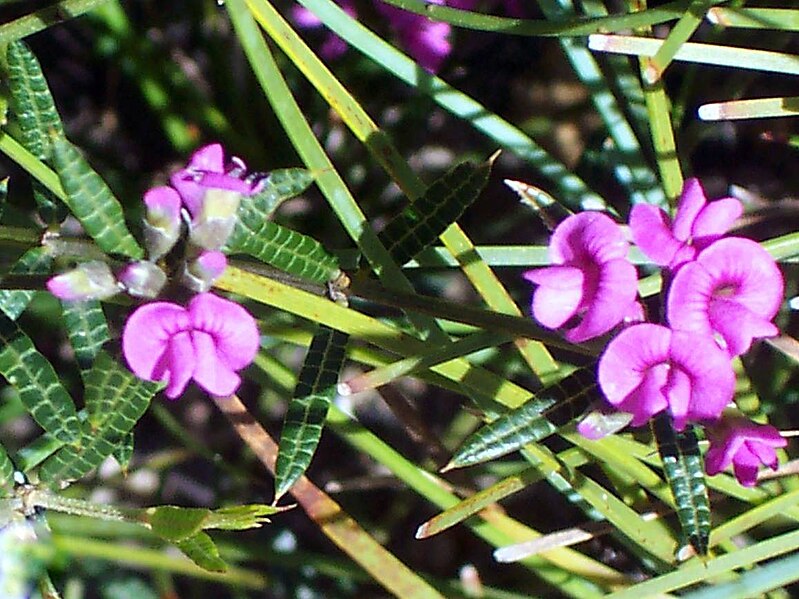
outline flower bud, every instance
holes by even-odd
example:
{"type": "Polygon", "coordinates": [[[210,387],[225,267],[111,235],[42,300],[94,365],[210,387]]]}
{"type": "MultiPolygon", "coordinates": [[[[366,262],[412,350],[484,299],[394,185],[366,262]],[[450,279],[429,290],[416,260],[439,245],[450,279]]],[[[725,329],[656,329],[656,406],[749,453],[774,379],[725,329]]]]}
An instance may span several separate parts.
{"type": "Polygon", "coordinates": [[[192,219],[189,237],[191,242],[198,247],[208,250],[218,250],[222,248],[230,236],[237,221],[236,213],[240,203],[241,193],[237,191],[217,188],[211,188],[206,190],[201,208],[198,214],[192,219]]]}
{"type": "Polygon", "coordinates": [[[199,293],[203,293],[209,290],[213,284],[223,273],[227,265],[227,259],[225,255],[218,251],[204,251],[196,258],[186,264],[182,276],[182,283],[191,290],[199,293]]]}
{"type": "Polygon", "coordinates": [[[181,200],[179,194],[170,187],[163,186],[148,190],[144,196],[144,202],[146,206],[146,214],[144,222],[144,228],[145,242],[150,259],[155,261],[170,251],[175,244],[180,234],[181,226],[181,200]]]}
{"type": "Polygon", "coordinates": [[[82,264],[72,270],[49,279],[46,284],[49,291],[61,300],[70,301],[103,300],[118,293],[120,289],[107,263],[100,261],[91,261],[82,264]]]}
{"type": "Polygon", "coordinates": [[[151,262],[143,261],[136,261],[128,264],[119,274],[117,278],[119,282],[126,292],[132,296],[150,299],[157,297],[167,280],[166,275],[158,266],[151,262]]]}

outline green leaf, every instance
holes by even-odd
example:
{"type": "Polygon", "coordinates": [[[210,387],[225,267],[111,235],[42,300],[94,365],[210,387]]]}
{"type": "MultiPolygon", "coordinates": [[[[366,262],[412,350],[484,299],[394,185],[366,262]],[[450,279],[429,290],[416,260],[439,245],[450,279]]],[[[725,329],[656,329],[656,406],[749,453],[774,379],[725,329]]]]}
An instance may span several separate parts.
{"type": "MultiPolygon", "coordinates": [[[[23,254],[10,270],[10,274],[49,274],[51,269],[52,257],[44,247],[34,247],[23,254]]],[[[27,290],[13,290],[1,289],[0,294],[0,310],[12,320],[16,320],[29,304],[36,292],[27,290]]]]}
{"type": "Polygon", "coordinates": [[[72,144],[62,136],[53,139],[53,165],[59,177],[66,194],[65,203],[102,250],[108,253],[114,253],[137,259],[143,257],[143,251],[126,227],[122,207],[101,177],[95,172],[72,144]]]}
{"type": "Polygon", "coordinates": [[[118,447],[126,442],[126,437],[146,410],[152,397],[164,385],[139,379],[104,352],[99,352],[92,368],[84,376],[87,418],[82,427],[82,447],[63,447],[45,461],[40,470],[40,479],[49,483],[80,479],[96,467],[118,447]]]}
{"type": "Polygon", "coordinates": [[[25,148],[41,160],[46,160],[50,152],[50,133],[63,135],[63,126],[38,60],[23,41],[18,40],[8,44],[6,58],[8,77],[7,82],[10,94],[9,104],[12,113],[15,117],[20,131],[20,141],[25,148]]]}
{"type": "Polygon", "coordinates": [[[118,446],[114,448],[112,455],[119,465],[124,475],[127,474],[128,470],[134,451],[134,436],[133,432],[129,432],[118,446]]]}
{"type": "Polygon", "coordinates": [[[239,218],[245,217],[249,222],[254,219],[269,220],[283,201],[297,196],[305,191],[313,181],[313,176],[309,170],[298,168],[291,168],[272,171],[263,183],[263,189],[257,194],[248,198],[242,198],[238,212],[239,218]]]}
{"type": "Polygon", "coordinates": [[[87,301],[85,302],[63,302],[63,317],[71,345],[75,353],[76,360],[82,371],[90,368],[97,354],[104,343],[110,339],[107,322],[100,301],[87,301]]]}
{"type": "Polygon", "coordinates": [[[145,520],[151,527],[153,532],[162,538],[171,542],[178,542],[193,536],[204,528],[203,525],[212,511],[205,508],[187,508],[167,505],[149,508],[145,512],[145,520]]]}
{"type": "Polygon", "coordinates": [[[481,463],[507,454],[522,448],[524,445],[542,440],[557,431],[558,427],[566,423],[582,412],[597,394],[595,375],[592,368],[581,368],[554,384],[546,387],[517,409],[513,410],[484,426],[468,437],[445,468],[447,470],[481,463]]]}
{"type": "MultiPolygon", "coordinates": [[[[10,92],[10,108],[17,121],[22,146],[37,158],[46,162],[50,156],[51,143],[50,138],[51,134],[63,135],[63,127],[48,86],[38,61],[35,56],[22,41],[17,40],[8,45],[7,56],[8,85],[10,92]]],[[[38,182],[33,181],[33,194],[43,221],[49,223],[61,222],[67,215],[67,211],[55,195],[38,182]]]]}
{"type": "Polygon", "coordinates": [[[298,277],[321,283],[326,283],[335,277],[339,271],[338,259],[327,252],[321,244],[313,238],[266,220],[255,211],[247,211],[239,214],[239,220],[225,248],[228,253],[245,253],[268,264],[298,277]]]}
{"type": "Polygon", "coordinates": [[[348,335],[321,325],[312,341],[305,359],[294,394],[294,398],[289,403],[281,435],[275,473],[275,503],[279,500],[303,474],[309,465],[318,445],[329,406],[335,394],[339,373],[345,359],[345,347],[348,339],[348,335]]]}
{"type": "Polygon", "coordinates": [[[73,400],[61,384],[58,376],[49,361],[36,350],[31,340],[18,325],[4,314],[0,314],[0,373],[18,391],[21,401],[37,423],[46,431],[64,443],[76,443],[80,438],[80,425],[73,400]]]}
{"type": "Polygon", "coordinates": [[[174,544],[197,565],[202,568],[209,571],[222,572],[226,571],[227,567],[225,563],[220,557],[218,549],[209,536],[203,532],[197,532],[196,534],[174,544]]]}
{"type": "Polygon", "coordinates": [[[398,265],[403,265],[423,250],[433,244],[444,231],[460,217],[468,206],[475,201],[488,181],[492,160],[478,164],[466,162],[457,165],[430,185],[422,196],[408,206],[396,217],[390,221],[378,236],[398,265]]]}
{"type": "Polygon", "coordinates": [[[204,529],[234,530],[244,530],[254,528],[259,528],[264,523],[269,522],[267,516],[277,513],[285,509],[263,504],[249,504],[247,505],[237,505],[214,510],[210,513],[203,526],[204,529]]]}
{"type": "Polygon", "coordinates": [[[14,465],[4,447],[0,446],[0,498],[9,496],[14,486],[14,479],[13,477],[15,469],[14,465]]]}
{"type": "Polygon", "coordinates": [[[697,437],[692,425],[682,432],[675,431],[668,416],[662,415],[652,420],[652,427],[663,465],[663,470],[674,497],[684,542],[690,544],[699,555],[707,555],[711,525],[710,518],[710,508],[702,458],[699,450],[697,437]]]}

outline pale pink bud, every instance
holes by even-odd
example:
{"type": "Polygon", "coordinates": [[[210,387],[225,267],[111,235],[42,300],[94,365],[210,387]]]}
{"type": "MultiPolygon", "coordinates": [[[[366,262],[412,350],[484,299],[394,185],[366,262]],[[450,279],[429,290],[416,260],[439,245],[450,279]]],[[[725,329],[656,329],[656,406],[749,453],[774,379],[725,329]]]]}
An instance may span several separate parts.
{"type": "Polygon", "coordinates": [[[148,190],[144,196],[144,202],[146,206],[146,213],[144,223],[144,229],[145,241],[149,256],[152,261],[157,260],[171,250],[179,237],[181,228],[181,200],[179,194],[170,187],[163,186],[148,190]]]}
{"type": "Polygon", "coordinates": [[[208,291],[216,280],[221,276],[227,266],[227,258],[222,252],[216,251],[204,251],[196,258],[188,262],[185,267],[182,278],[183,284],[193,291],[200,293],[208,291]]]}
{"type": "Polygon", "coordinates": [[[129,263],[117,276],[119,282],[127,293],[133,296],[150,299],[157,297],[166,282],[166,275],[158,266],[151,262],[143,261],[129,263]]]}
{"type": "Polygon", "coordinates": [[[49,291],[61,300],[73,301],[101,300],[115,295],[120,289],[108,264],[101,261],[91,261],[82,264],[70,271],[53,277],[47,281],[46,285],[49,291]]]}
{"type": "Polygon", "coordinates": [[[237,221],[236,213],[240,203],[241,195],[239,191],[215,188],[206,190],[201,210],[191,221],[189,240],[195,245],[207,250],[218,250],[223,247],[233,230],[237,221]]]}

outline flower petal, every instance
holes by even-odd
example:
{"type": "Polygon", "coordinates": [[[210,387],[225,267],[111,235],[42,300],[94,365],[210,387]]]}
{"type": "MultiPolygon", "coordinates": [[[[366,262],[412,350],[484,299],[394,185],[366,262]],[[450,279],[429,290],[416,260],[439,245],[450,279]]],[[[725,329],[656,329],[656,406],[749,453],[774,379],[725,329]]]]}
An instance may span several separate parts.
{"type": "Polygon", "coordinates": [[[164,392],[169,399],[175,399],[181,395],[195,372],[197,364],[195,349],[193,345],[190,332],[183,330],[170,338],[166,350],[159,360],[153,372],[156,380],[167,380],[168,384],[164,392]]]}
{"type": "MultiPolygon", "coordinates": [[[[667,327],[646,323],[632,326],[622,331],[610,341],[599,361],[598,370],[598,383],[609,403],[617,407],[642,384],[649,370],[668,361],[671,332],[667,327]]],[[[625,409],[627,411],[636,414],[633,410],[625,409]]],[[[656,381],[646,383],[650,386],[656,381]]]]}
{"type": "Polygon", "coordinates": [[[725,234],[742,214],[743,207],[740,201],[732,197],[715,200],[705,205],[698,215],[692,226],[692,236],[694,243],[702,249],[725,234]]]}
{"type": "Polygon", "coordinates": [[[167,302],[153,302],[139,307],[128,317],[122,333],[122,349],[128,366],[138,377],[148,380],[161,380],[155,373],[161,359],[166,352],[171,338],[177,333],[188,328],[188,314],[183,307],[167,302]]]}
{"type": "Polygon", "coordinates": [[[779,332],[778,328],[771,322],[755,314],[750,310],[735,301],[716,299],[712,299],[709,305],[708,312],[709,320],[714,331],[718,332],[724,340],[725,347],[730,356],[742,355],[748,351],[754,339],[777,336],[779,332]]]}
{"type": "Polygon", "coordinates": [[[241,379],[220,354],[213,336],[208,333],[195,330],[192,334],[192,338],[197,357],[197,364],[194,374],[194,380],[205,390],[212,395],[221,396],[228,396],[235,392],[239,387],[241,379]]]}
{"type": "Polygon", "coordinates": [[[646,423],[650,418],[668,407],[668,399],[664,393],[664,389],[669,375],[668,365],[664,363],[654,366],[646,371],[640,384],[617,405],[618,409],[633,414],[631,426],[637,427],[646,423]]]}
{"type": "Polygon", "coordinates": [[[565,266],[554,266],[530,271],[522,275],[527,279],[540,285],[533,294],[531,309],[534,318],[543,326],[554,329],[560,327],[576,314],[583,296],[583,273],[579,269],[565,266]]]}
{"type": "Polygon", "coordinates": [[[566,264],[579,267],[588,262],[601,263],[620,258],[626,258],[629,246],[625,240],[621,228],[608,216],[599,212],[587,211],[570,216],[560,223],[553,233],[549,246],[549,253],[551,261],[555,264],[566,264]]]}
{"type": "Polygon", "coordinates": [[[679,240],[685,242],[689,241],[693,230],[694,222],[702,209],[706,205],[707,201],[703,187],[697,178],[690,178],[685,181],[674,220],[672,230],[675,237],[679,240]]]}
{"type": "Polygon", "coordinates": [[[635,244],[656,264],[663,266],[669,265],[684,244],[672,234],[670,220],[663,210],[655,206],[647,204],[637,204],[632,207],[629,219],[629,225],[635,244]]]}
{"type": "Polygon", "coordinates": [[[570,342],[579,343],[603,335],[621,322],[630,313],[637,294],[637,274],[634,266],[625,259],[614,259],[600,265],[598,279],[593,297],[587,296],[588,291],[584,287],[582,303],[587,309],[579,325],[567,332],[565,336],[570,342]]]}
{"type": "Polygon", "coordinates": [[[672,365],[666,384],[663,390],[666,396],[670,412],[673,419],[674,428],[679,431],[684,430],[690,413],[691,401],[692,383],[690,378],[686,372],[679,367],[672,365]]]}
{"type": "Polygon", "coordinates": [[[213,339],[219,359],[230,369],[237,370],[249,365],[253,360],[259,348],[260,336],[257,325],[247,310],[238,304],[210,293],[204,293],[195,296],[189,304],[188,310],[193,328],[210,334],[213,339]]]}

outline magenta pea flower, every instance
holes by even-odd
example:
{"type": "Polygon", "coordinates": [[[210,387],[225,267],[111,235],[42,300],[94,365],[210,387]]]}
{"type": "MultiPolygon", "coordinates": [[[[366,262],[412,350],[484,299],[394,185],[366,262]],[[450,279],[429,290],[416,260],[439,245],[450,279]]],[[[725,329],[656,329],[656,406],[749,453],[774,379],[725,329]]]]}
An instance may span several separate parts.
{"type": "Polygon", "coordinates": [[[710,441],[710,447],[705,456],[706,473],[711,476],[719,473],[732,465],[737,479],[743,486],[750,487],[756,485],[758,468],[762,464],[776,471],[778,460],[775,449],[786,447],[787,441],[774,426],[757,424],[742,417],[724,418],[718,425],[707,428],[706,433],[710,441]]]}
{"type": "Polygon", "coordinates": [[[171,181],[192,217],[189,236],[193,244],[208,250],[219,250],[227,240],[236,223],[236,215],[241,197],[255,194],[263,187],[263,177],[248,174],[244,162],[235,157],[226,163],[223,149],[220,144],[210,144],[196,151],[192,156],[187,166],[172,175],[171,181]]]}
{"type": "Polygon", "coordinates": [[[667,303],[667,317],[671,328],[707,336],[717,335],[717,339],[732,357],[747,352],[754,339],[778,335],[779,330],[771,321],[777,313],[782,301],[784,283],[781,271],[771,256],[756,242],[742,238],[731,237],[717,241],[702,251],[695,260],[684,265],[676,274],[670,288],[667,303]]]}
{"type": "Polygon", "coordinates": [[[700,251],[725,234],[742,212],[742,205],[737,199],[730,197],[719,199],[708,203],[703,189],[698,179],[692,178],[685,182],[673,222],[662,209],[648,204],[636,204],[630,214],[629,224],[635,244],[655,263],[675,271],[682,265],[694,259],[700,251]]]}
{"type": "MultiPolygon", "coordinates": [[[[413,58],[428,72],[437,73],[444,61],[451,51],[451,44],[449,40],[451,28],[448,23],[432,21],[424,16],[409,12],[379,1],[375,4],[378,11],[388,20],[400,43],[413,58]]],[[[444,0],[427,0],[433,4],[445,4],[444,0]]]]}
{"type": "MultiPolygon", "coordinates": [[[[346,52],[347,46],[346,42],[336,34],[328,32],[325,36],[319,49],[319,55],[328,60],[334,60],[339,58],[346,52]]],[[[297,6],[291,8],[291,18],[300,28],[309,29],[323,28],[323,24],[321,20],[309,10],[302,6],[297,6]]],[[[350,0],[336,0],[339,7],[352,18],[357,19],[358,15],[354,5],[350,0]]]]}
{"type": "Polygon", "coordinates": [[[693,422],[717,419],[734,396],[735,377],[728,355],[709,337],[673,330],[660,325],[645,323],[632,326],[624,330],[611,340],[600,359],[598,369],[598,383],[608,402],[619,410],[633,415],[631,426],[640,426],[656,414],[665,411],[670,413],[678,430],[682,430],[689,421],[693,422]]]}
{"type": "Polygon", "coordinates": [[[179,397],[192,379],[208,393],[218,396],[228,396],[238,390],[241,380],[237,372],[252,363],[259,346],[259,332],[253,317],[239,304],[206,292],[193,297],[187,307],[168,302],[154,302],[143,305],[132,313],[125,324],[122,336],[123,353],[130,369],[140,378],[153,381],[166,381],[165,395],[171,399],[179,397]]]}
{"type": "Polygon", "coordinates": [[[637,275],[635,269],[627,259],[628,245],[619,226],[607,216],[598,212],[583,212],[566,218],[553,232],[549,247],[549,257],[554,266],[528,271],[522,276],[538,286],[533,295],[532,312],[536,320],[545,327],[552,329],[561,328],[575,318],[580,318],[579,323],[566,331],[565,338],[573,343],[578,343],[603,335],[629,316],[636,314],[637,275]]]}

